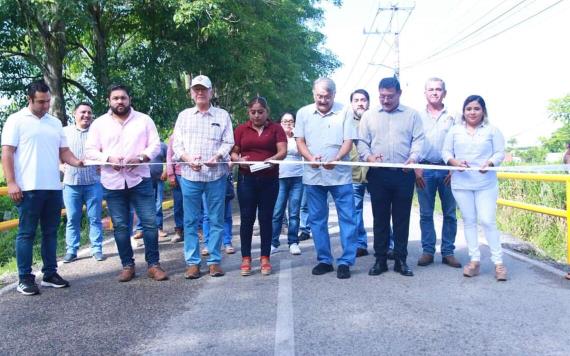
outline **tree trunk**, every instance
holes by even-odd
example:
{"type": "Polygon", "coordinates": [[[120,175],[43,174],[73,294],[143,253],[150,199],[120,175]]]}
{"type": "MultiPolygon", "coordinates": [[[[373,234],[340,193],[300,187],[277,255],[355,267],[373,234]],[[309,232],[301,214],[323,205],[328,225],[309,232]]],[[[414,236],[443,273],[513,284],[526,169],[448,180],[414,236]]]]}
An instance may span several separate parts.
{"type": "Polygon", "coordinates": [[[104,10],[100,2],[95,2],[90,6],[88,7],[88,11],[91,16],[92,36],[95,52],[94,56],[93,71],[96,83],[97,99],[97,103],[95,103],[95,112],[102,112],[106,107],[106,93],[107,89],[110,84],[109,73],[109,68],[107,48],[106,38],[107,34],[107,30],[102,21],[102,15],[104,10]]]}

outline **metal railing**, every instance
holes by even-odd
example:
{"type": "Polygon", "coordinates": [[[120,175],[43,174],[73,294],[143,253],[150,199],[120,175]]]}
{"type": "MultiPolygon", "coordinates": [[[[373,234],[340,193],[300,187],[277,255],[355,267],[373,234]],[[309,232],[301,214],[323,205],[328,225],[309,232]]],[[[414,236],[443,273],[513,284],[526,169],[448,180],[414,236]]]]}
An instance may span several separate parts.
{"type": "MultiPolygon", "coordinates": [[[[532,180],[533,181],[558,182],[565,183],[566,187],[566,210],[521,202],[498,198],[497,204],[504,206],[511,207],[544,214],[560,217],[566,219],[567,231],[566,235],[567,239],[567,252],[566,250],[567,263],[570,264],[570,179],[570,175],[562,174],[540,174],[520,173],[498,172],[498,179],[532,180]]],[[[18,227],[18,219],[11,220],[0,222],[0,231],[4,231],[18,227]]],[[[167,209],[173,206],[173,200],[168,200],[163,203],[163,208],[167,209]]],[[[7,187],[0,187],[0,195],[7,195],[7,187]]],[[[65,209],[62,209],[62,216],[65,216],[65,209]]]]}
{"type": "MultiPolygon", "coordinates": [[[[16,228],[18,227],[19,220],[17,219],[11,219],[13,220],[8,220],[0,222],[0,232],[16,228]]],[[[167,200],[162,203],[163,209],[168,209],[172,207],[173,205],[173,200],[167,200]]],[[[0,187],[0,196],[4,196],[8,195],[7,192],[7,187],[0,187]]],[[[62,217],[66,215],[66,210],[62,209],[61,213],[62,217]]],[[[106,207],[106,203],[107,202],[103,201],[103,207],[106,207]]],[[[110,221],[110,224],[109,229],[112,229],[112,224],[110,221]]]]}
{"type": "Polygon", "coordinates": [[[570,264],[570,183],[570,175],[564,174],[543,174],[521,173],[516,173],[500,172],[497,174],[499,179],[529,180],[533,181],[556,182],[565,183],[566,187],[565,210],[538,205],[503,199],[499,198],[496,203],[503,206],[511,207],[558,217],[565,218],[567,227],[566,236],[567,244],[566,259],[568,264],[570,264]]]}

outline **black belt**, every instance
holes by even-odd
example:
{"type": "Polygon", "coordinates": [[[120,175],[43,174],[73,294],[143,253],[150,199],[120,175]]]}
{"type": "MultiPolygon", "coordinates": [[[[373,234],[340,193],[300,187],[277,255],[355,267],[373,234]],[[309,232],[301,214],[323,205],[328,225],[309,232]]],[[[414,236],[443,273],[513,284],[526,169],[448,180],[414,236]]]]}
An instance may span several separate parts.
{"type": "Polygon", "coordinates": [[[425,160],[423,160],[419,162],[420,164],[431,165],[445,165],[443,166],[447,165],[443,160],[435,163],[434,162],[430,162],[425,160]]]}

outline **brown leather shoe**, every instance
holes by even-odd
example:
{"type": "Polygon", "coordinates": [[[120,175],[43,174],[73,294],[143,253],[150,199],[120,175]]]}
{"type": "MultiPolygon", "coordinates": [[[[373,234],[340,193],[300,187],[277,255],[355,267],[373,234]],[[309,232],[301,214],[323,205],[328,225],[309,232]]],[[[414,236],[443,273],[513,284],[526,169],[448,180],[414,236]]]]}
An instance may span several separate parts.
{"type": "Polygon", "coordinates": [[[118,281],[121,282],[127,282],[131,280],[135,277],[135,267],[133,266],[126,266],[125,268],[124,266],[118,277],[118,281]]]}
{"type": "Polygon", "coordinates": [[[200,269],[199,265],[189,265],[191,266],[187,266],[184,276],[187,279],[196,279],[200,277],[201,276],[200,269]]]}
{"type": "Polygon", "coordinates": [[[466,277],[472,277],[477,276],[480,272],[480,262],[478,261],[471,261],[464,267],[463,271],[463,275],[466,277]]]}
{"type": "Polygon", "coordinates": [[[506,281],[507,279],[507,270],[505,266],[502,264],[500,263],[495,265],[495,277],[497,281],[506,281]]]}
{"type": "Polygon", "coordinates": [[[155,265],[149,268],[148,269],[147,274],[148,276],[156,281],[163,281],[168,279],[168,276],[166,272],[162,269],[160,265],[155,265]]]}
{"type": "Polygon", "coordinates": [[[445,264],[449,265],[451,267],[457,268],[461,268],[462,266],[460,262],[453,256],[455,255],[448,255],[450,256],[446,256],[442,257],[442,263],[445,264]]]}
{"type": "Polygon", "coordinates": [[[418,266],[427,266],[433,263],[434,262],[434,258],[433,255],[423,253],[418,260],[418,266]]]}
{"type": "Polygon", "coordinates": [[[209,266],[209,273],[211,277],[220,277],[225,275],[219,264],[212,264],[210,265],[209,266]]]}

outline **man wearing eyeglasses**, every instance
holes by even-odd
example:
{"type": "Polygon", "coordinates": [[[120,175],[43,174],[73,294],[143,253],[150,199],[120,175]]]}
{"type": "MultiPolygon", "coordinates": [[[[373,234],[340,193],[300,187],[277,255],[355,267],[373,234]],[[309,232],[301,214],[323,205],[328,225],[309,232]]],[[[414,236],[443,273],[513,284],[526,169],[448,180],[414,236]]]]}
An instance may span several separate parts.
{"type": "Polygon", "coordinates": [[[336,261],[337,265],[337,278],[342,279],[350,278],[350,266],[354,264],[356,252],[356,224],[354,220],[354,204],[352,184],[352,171],[350,166],[330,164],[334,161],[349,161],[349,153],[357,136],[356,127],[352,122],[352,112],[341,104],[334,101],[336,90],[335,82],[328,78],[319,78],[314,82],[313,89],[314,104],[307,105],[298,111],[295,135],[299,152],[311,165],[304,165],[303,180],[306,192],[309,211],[309,222],[313,235],[314,243],[317,254],[318,263],[312,270],[312,275],[320,275],[334,271],[328,228],[329,209],[327,196],[330,191],[335,203],[339,221],[340,237],[343,253],[336,261]]]}
{"type": "MultiPolygon", "coordinates": [[[[363,114],[359,127],[358,151],[362,159],[369,162],[381,162],[405,164],[415,163],[419,160],[424,138],[421,118],[415,110],[400,104],[401,88],[398,79],[393,77],[382,79],[379,84],[379,96],[381,107],[369,110],[363,114]]],[[[386,167],[370,167],[367,176],[373,214],[374,247],[376,260],[368,275],[380,275],[388,270],[387,262],[390,232],[390,219],[393,223],[395,270],[405,276],[413,276],[413,272],[406,263],[410,216],[414,187],[415,177],[414,172],[409,169],[386,167]]]]}
{"type": "Polygon", "coordinates": [[[229,168],[227,164],[218,162],[229,161],[229,154],[234,144],[232,125],[230,116],[225,110],[211,106],[212,92],[212,84],[208,76],[200,75],[193,78],[191,83],[190,94],[196,105],[181,112],[178,116],[174,130],[174,160],[185,162],[182,166],[182,177],[180,181],[183,198],[184,222],[184,252],[186,263],[185,279],[195,279],[201,277],[200,266],[201,259],[199,251],[198,224],[202,217],[202,194],[205,194],[210,227],[207,245],[209,256],[207,261],[210,276],[219,277],[225,275],[220,266],[221,260],[221,245],[223,237],[224,211],[225,207],[226,183],[229,168]]]}

